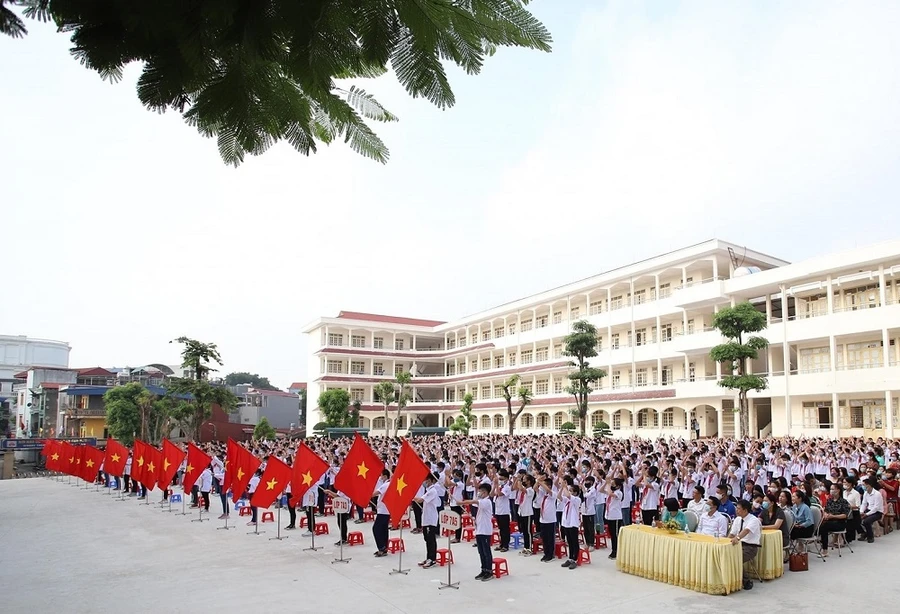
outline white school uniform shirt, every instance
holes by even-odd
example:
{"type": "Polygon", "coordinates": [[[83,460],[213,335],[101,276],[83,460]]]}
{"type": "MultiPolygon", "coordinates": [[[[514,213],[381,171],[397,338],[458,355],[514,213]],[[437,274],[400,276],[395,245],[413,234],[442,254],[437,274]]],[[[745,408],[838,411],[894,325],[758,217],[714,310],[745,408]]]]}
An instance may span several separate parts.
{"type": "Polygon", "coordinates": [[[450,488],[449,493],[450,505],[454,507],[459,507],[460,501],[463,501],[464,485],[461,481],[453,481],[450,488]]]}
{"type": "Polygon", "coordinates": [[[438,513],[437,508],[440,503],[440,499],[434,486],[426,489],[421,498],[423,499],[422,508],[422,526],[438,527],[438,513]]]}
{"type": "Polygon", "coordinates": [[[208,467],[203,471],[199,477],[200,483],[200,491],[208,493],[211,489],[212,483],[212,473],[208,467]]]}
{"type": "Polygon", "coordinates": [[[493,534],[492,512],[489,499],[486,497],[478,500],[477,511],[475,521],[475,535],[490,536],[493,534]]]}
{"type": "Polygon", "coordinates": [[[540,523],[551,523],[555,524],[556,520],[556,507],[553,500],[552,492],[547,492],[544,488],[540,488],[535,500],[538,504],[540,512],[540,523]]]}
{"type": "Polygon", "coordinates": [[[732,495],[735,495],[741,492],[741,480],[744,474],[743,470],[739,467],[733,472],[735,476],[727,475],[727,482],[731,488],[732,495]]]}
{"type": "Polygon", "coordinates": [[[697,529],[697,533],[718,537],[724,537],[727,535],[728,523],[726,515],[715,511],[711,517],[708,512],[701,514],[699,522],[697,529]]]}
{"type": "Polygon", "coordinates": [[[635,484],[635,478],[627,478],[623,485],[622,490],[622,496],[621,507],[628,507],[632,504],[632,500],[633,488],[635,484]]]}
{"type": "Polygon", "coordinates": [[[660,485],[657,479],[656,480],[644,482],[641,487],[641,510],[656,510],[659,508],[660,492],[660,485]]]}
{"type": "Polygon", "coordinates": [[[248,493],[252,495],[255,491],[260,481],[260,477],[254,473],[249,482],[248,487],[248,493]]]}
{"type": "Polygon", "coordinates": [[[386,479],[376,486],[375,492],[378,495],[376,509],[378,515],[390,515],[390,513],[383,501],[384,496],[388,488],[389,483],[386,479]]]}
{"type": "Polygon", "coordinates": [[[860,506],[860,514],[863,516],[879,512],[883,514],[884,512],[884,503],[882,495],[879,490],[874,489],[870,492],[865,492],[862,497],[862,502],[860,506]]]}
{"type": "Polygon", "coordinates": [[[707,513],[707,509],[708,510],[706,501],[701,498],[698,502],[692,499],[688,502],[687,506],[687,510],[695,513],[699,517],[707,513]]]}
{"type": "Polygon", "coordinates": [[[123,475],[130,476],[131,472],[132,462],[132,458],[130,455],[126,460],[124,468],[124,472],[123,475]]]}
{"type": "Polygon", "coordinates": [[[565,493],[561,499],[563,503],[563,513],[561,523],[562,527],[567,528],[573,528],[580,527],[581,523],[581,499],[576,496],[569,496],[565,493]]]}
{"type": "Polygon", "coordinates": [[[677,481],[668,478],[663,481],[663,483],[660,496],[662,500],[670,498],[677,498],[678,492],[679,490],[677,481]]]}
{"type": "Polygon", "coordinates": [[[623,505],[621,504],[623,496],[621,490],[614,490],[607,496],[607,504],[605,510],[605,515],[607,520],[615,520],[617,521],[622,520],[622,509],[623,505]]]}
{"type": "Polygon", "coordinates": [[[508,482],[500,486],[500,495],[494,497],[494,515],[510,515],[510,495],[512,491],[508,482]]]}
{"type": "Polygon", "coordinates": [[[582,515],[589,516],[595,514],[596,498],[596,488],[592,487],[583,491],[584,497],[582,502],[581,511],[582,515]]]}
{"type": "Polygon", "coordinates": [[[517,503],[519,516],[524,516],[529,517],[533,515],[534,509],[534,505],[535,493],[533,487],[528,487],[517,492],[517,503]]]}
{"type": "Polygon", "coordinates": [[[317,500],[318,494],[318,490],[316,486],[311,486],[313,487],[307,489],[302,498],[301,507],[315,507],[317,500]]]}

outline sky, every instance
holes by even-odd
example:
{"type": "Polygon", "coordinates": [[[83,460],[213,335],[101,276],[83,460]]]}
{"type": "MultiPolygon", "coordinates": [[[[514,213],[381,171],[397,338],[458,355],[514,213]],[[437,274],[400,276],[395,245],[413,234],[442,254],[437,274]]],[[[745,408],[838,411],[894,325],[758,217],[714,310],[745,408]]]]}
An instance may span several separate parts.
{"type": "Polygon", "coordinates": [[[347,310],[449,320],[693,243],[719,237],[791,261],[894,238],[900,171],[900,2],[721,2],[534,0],[529,6],[554,35],[553,53],[501,48],[477,77],[450,70],[458,104],[445,112],[409,97],[391,75],[360,84],[401,119],[375,128],[392,150],[387,166],[364,159],[339,142],[305,158],[284,143],[234,169],[221,163],[214,140],[204,139],[175,113],[156,114],[142,108],[133,89],[141,67],[131,66],[120,84],[107,84],[68,55],[69,40],[50,25],[31,22],[26,39],[0,38],[0,110],[2,117],[0,219],[4,297],[0,302],[0,333],[69,341],[71,367],[178,363],[178,347],[167,342],[182,335],[218,344],[227,371],[256,371],[283,388],[306,374],[307,348],[303,327],[314,319],[347,310]]]}

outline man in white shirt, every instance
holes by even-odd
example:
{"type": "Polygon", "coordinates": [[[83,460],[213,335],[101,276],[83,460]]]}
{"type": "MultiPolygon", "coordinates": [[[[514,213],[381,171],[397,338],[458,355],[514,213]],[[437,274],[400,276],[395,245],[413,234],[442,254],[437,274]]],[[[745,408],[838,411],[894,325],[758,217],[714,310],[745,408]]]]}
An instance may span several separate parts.
{"type": "Polygon", "coordinates": [[[705,490],[702,485],[697,484],[693,489],[692,494],[692,499],[687,504],[687,510],[693,512],[697,515],[698,519],[707,513],[707,502],[704,500],[705,490]]]}
{"type": "Polygon", "coordinates": [[[866,538],[868,543],[874,543],[874,535],[872,525],[883,517],[884,509],[884,502],[881,493],[877,488],[877,480],[873,477],[869,477],[863,481],[865,489],[860,507],[861,523],[861,530],[865,532],[866,538]]]}
{"type": "MultiPolygon", "coordinates": [[[[732,526],[730,535],[733,544],[741,543],[743,564],[752,560],[759,555],[762,530],[760,520],[751,514],[752,504],[748,501],[743,499],[737,502],[736,511],[737,517],[732,526]]],[[[743,577],[743,586],[744,590],[752,589],[753,583],[745,571],[743,577]]]]}
{"type": "Polygon", "coordinates": [[[708,535],[718,538],[727,536],[728,525],[727,516],[717,511],[719,510],[720,500],[713,496],[708,498],[706,513],[700,516],[697,533],[708,535]]]}

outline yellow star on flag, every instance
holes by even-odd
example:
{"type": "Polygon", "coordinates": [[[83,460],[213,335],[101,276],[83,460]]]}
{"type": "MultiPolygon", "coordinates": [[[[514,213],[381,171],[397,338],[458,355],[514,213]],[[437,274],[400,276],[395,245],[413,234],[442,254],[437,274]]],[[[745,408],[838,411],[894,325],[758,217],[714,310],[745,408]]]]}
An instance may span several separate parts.
{"type": "Polygon", "coordinates": [[[312,481],[311,473],[308,470],[306,473],[302,475],[304,485],[311,485],[312,481]]]}
{"type": "Polygon", "coordinates": [[[54,460],[55,461],[59,459],[59,455],[56,453],[55,453],[51,456],[52,460],[54,460]]]}
{"type": "Polygon", "coordinates": [[[243,470],[239,466],[237,473],[237,479],[240,480],[241,480],[244,474],[243,470]]]}
{"type": "Polygon", "coordinates": [[[169,459],[164,459],[164,468],[163,466],[164,471],[167,471],[169,466],[172,464],[167,460],[169,459]]]}
{"type": "Polygon", "coordinates": [[[94,465],[94,464],[93,460],[90,460],[90,459],[86,461],[86,465],[88,468],[92,468],[94,465]]]}
{"type": "Polygon", "coordinates": [[[71,464],[75,462],[75,460],[74,456],[72,457],[70,457],[69,462],[71,464]]]}
{"type": "Polygon", "coordinates": [[[190,474],[194,469],[189,463],[186,467],[186,471],[185,469],[186,474],[190,474]]]}
{"type": "Polygon", "coordinates": [[[365,466],[367,465],[363,462],[361,464],[357,466],[358,472],[358,477],[363,477],[361,478],[366,479],[369,468],[365,466]]]}
{"type": "Polygon", "coordinates": [[[120,461],[120,457],[118,454],[114,453],[111,457],[111,461],[114,463],[118,463],[120,461]]]}
{"type": "Polygon", "coordinates": [[[151,473],[152,473],[156,470],[155,469],[153,462],[152,461],[148,464],[148,468],[151,473]]]}
{"type": "Polygon", "coordinates": [[[144,459],[142,455],[138,460],[138,463],[140,467],[143,467],[144,461],[144,459]]]}
{"type": "Polygon", "coordinates": [[[403,490],[409,485],[404,481],[405,475],[404,473],[398,478],[396,486],[398,493],[398,495],[402,495],[403,490]]]}
{"type": "Polygon", "coordinates": [[[81,463],[81,459],[79,458],[77,459],[76,460],[76,464],[80,464],[81,463]]]}
{"type": "Polygon", "coordinates": [[[274,489],[277,484],[277,480],[273,478],[270,481],[266,483],[267,485],[267,490],[274,490],[274,489]]]}

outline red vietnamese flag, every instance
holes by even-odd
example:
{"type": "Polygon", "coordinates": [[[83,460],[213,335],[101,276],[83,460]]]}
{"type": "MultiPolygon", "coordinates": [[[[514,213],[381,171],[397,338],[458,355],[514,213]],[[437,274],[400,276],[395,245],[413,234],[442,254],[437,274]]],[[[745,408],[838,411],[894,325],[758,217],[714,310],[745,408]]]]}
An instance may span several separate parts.
{"type": "Polygon", "coordinates": [[[144,466],[144,471],[141,482],[147,489],[151,491],[156,487],[162,465],[162,455],[160,450],[151,445],[145,444],[145,452],[147,460],[144,466]]]}
{"type": "Polygon", "coordinates": [[[166,490],[171,484],[173,478],[186,454],[174,444],[165,438],[162,445],[161,458],[160,458],[162,465],[159,472],[158,479],[158,484],[161,489],[166,490]]]}
{"type": "Polygon", "coordinates": [[[294,507],[301,506],[302,499],[305,493],[316,484],[321,477],[328,469],[329,465],[309,448],[306,444],[301,442],[294,460],[292,470],[291,492],[292,496],[291,502],[294,507]]]}
{"type": "Polygon", "coordinates": [[[357,432],[353,444],[342,466],[335,479],[334,487],[345,494],[358,506],[365,506],[369,504],[379,477],[384,468],[384,464],[357,432]]]}
{"type": "Polygon", "coordinates": [[[251,452],[241,446],[238,446],[237,455],[233,465],[234,469],[234,474],[230,484],[232,489],[233,494],[232,498],[235,503],[239,500],[246,489],[252,476],[261,465],[261,461],[254,456],[251,452]]]}
{"type": "Polygon", "coordinates": [[[148,460],[146,450],[147,446],[144,442],[135,439],[133,445],[133,460],[131,468],[131,479],[136,483],[142,483],[146,464],[148,460]]]}
{"type": "Polygon", "coordinates": [[[124,472],[125,463],[128,457],[128,452],[124,445],[110,437],[107,440],[106,450],[103,462],[105,472],[110,475],[115,476],[122,476],[124,472]]]}
{"type": "Polygon", "coordinates": [[[234,474],[236,473],[236,469],[235,462],[239,455],[238,449],[241,447],[232,438],[228,438],[225,463],[224,489],[226,493],[231,489],[234,474]]]}
{"type": "Polygon", "coordinates": [[[53,471],[59,471],[61,457],[60,454],[60,441],[51,439],[46,441],[42,453],[46,459],[45,465],[48,470],[53,471]]]}
{"type": "Polygon", "coordinates": [[[84,459],[85,445],[79,445],[74,447],[74,455],[73,476],[83,479],[83,472],[84,466],[83,461],[84,459]]]}
{"type": "Polygon", "coordinates": [[[390,513],[392,526],[398,526],[401,518],[409,506],[426,477],[430,473],[430,469],[421,459],[405,438],[402,443],[397,465],[390,483],[382,500],[390,513]]]}
{"type": "Polygon", "coordinates": [[[73,475],[74,461],[74,457],[75,451],[73,446],[67,442],[61,442],[60,446],[60,471],[68,475],[73,475]]]}
{"type": "Polygon", "coordinates": [[[260,482],[250,500],[251,506],[263,508],[268,508],[285,489],[290,482],[292,473],[291,469],[285,463],[274,456],[270,456],[265,469],[261,477],[260,482]]]}
{"type": "Polygon", "coordinates": [[[104,453],[93,446],[83,446],[82,470],[81,477],[86,481],[92,483],[96,481],[102,462],[104,453]]]}
{"type": "Polygon", "coordinates": [[[192,492],[190,491],[204,469],[210,464],[211,460],[209,456],[193,443],[189,443],[188,446],[186,466],[182,484],[185,493],[192,492]]]}

